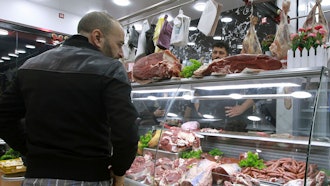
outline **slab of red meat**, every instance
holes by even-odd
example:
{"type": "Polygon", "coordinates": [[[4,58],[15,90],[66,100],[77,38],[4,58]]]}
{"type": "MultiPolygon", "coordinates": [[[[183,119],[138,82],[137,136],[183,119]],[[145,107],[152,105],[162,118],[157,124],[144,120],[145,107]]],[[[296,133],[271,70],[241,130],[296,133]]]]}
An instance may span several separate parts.
{"type": "Polygon", "coordinates": [[[133,67],[133,77],[136,82],[141,83],[146,83],[150,82],[153,78],[162,79],[169,79],[172,77],[179,77],[181,69],[181,65],[179,61],[169,50],[164,50],[166,51],[151,54],[147,56],[143,57],[136,61],[134,66],[133,67]]]}
{"type": "Polygon", "coordinates": [[[205,68],[197,69],[194,73],[194,75],[199,76],[204,76],[211,75],[212,72],[219,73],[223,73],[227,74],[234,73],[239,73],[246,68],[256,69],[269,70],[274,70],[281,69],[282,67],[282,63],[277,59],[267,55],[259,54],[237,54],[239,55],[235,55],[220,59],[216,60],[215,60],[211,63],[205,68]]]}

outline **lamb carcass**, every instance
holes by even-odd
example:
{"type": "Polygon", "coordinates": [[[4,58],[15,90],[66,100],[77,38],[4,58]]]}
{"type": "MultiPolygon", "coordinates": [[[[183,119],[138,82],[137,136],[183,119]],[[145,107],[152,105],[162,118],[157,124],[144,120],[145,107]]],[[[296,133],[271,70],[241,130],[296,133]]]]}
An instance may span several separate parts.
{"type": "Polygon", "coordinates": [[[326,32],[323,38],[323,42],[327,42],[328,37],[329,33],[329,31],[328,24],[323,11],[321,7],[321,4],[322,0],[316,0],[316,2],[315,4],[309,13],[307,17],[305,22],[304,23],[303,28],[308,29],[308,28],[312,28],[315,29],[315,26],[321,25],[326,32]],[[316,17],[317,13],[316,9],[318,8],[319,11],[318,16],[318,21],[317,23],[316,17]]]}
{"type": "Polygon", "coordinates": [[[258,20],[258,18],[254,16],[251,15],[250,18],[250,27],[244,39],[242,44],[243,46],[243,48],[241,52],[243,54],[262,54],[261,46],[256,33],[255,26],[257,24],[258,20]]]}
{"type": "Polygon", "coordinates": [[[280,14],[280,22],[277,29],[274,40],[270,47],[269,47],[271,52],[273,56],[280,60],[285,59],[286,59],[288,50],[292,47],[289,46],[291,45],[290,34],[287,16],[288,12],[290,8],[290,1],[288,0],[284,0],[282,4],[282,10],[280,14]]]}
{"type": "Polygon", "coordinates": [[[153,78],[162,79],[169,79],[173,77],[179,77],[181,69],[181,65],[179,61],[169,50],[164,50],[166,51],[151,54],[147,56],[145,56],[141,58],[136,61],[133,67],[133,77],[136,82],[141,83],[147,83],[152,82],[153,78]]]}

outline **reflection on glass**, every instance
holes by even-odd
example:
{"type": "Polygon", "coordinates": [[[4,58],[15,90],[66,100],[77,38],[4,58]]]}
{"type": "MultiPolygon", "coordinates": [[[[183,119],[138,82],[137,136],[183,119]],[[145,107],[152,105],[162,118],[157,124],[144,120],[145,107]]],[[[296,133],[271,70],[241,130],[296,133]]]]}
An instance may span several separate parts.
{"type": "Polygon", "coordinates": [[[292,93],[291,92],[291,96],[295,98],[301,99],[308,98],[312,97],[312,94],[308,92],[302,91],[296,91],[292,93]]]}

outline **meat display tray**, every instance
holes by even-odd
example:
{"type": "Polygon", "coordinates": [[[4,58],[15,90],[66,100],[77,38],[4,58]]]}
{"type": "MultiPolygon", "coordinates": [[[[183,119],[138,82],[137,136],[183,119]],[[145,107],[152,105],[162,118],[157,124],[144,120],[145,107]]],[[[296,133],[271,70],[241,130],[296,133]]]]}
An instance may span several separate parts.
{"type": "Polygon", "coordinates": [[[174,160],[180,158],[180,157],[182,153],[183,152],[175,152],[177,153],[162,150],[150,148],[144,148],[143,151],[143,155],[147,154],[145,153],[150,153],[155,157],[153,158],[157,159],[161,158],[166,157],[172,160],[174,160]],[[156,154],[156,158],[155,156],[156,154]]]}

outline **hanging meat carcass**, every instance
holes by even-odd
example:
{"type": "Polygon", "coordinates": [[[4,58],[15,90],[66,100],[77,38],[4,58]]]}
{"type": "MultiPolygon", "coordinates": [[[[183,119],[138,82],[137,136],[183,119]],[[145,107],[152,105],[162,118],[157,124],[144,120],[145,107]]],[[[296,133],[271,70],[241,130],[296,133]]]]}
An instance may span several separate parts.
{"type": "Polygon", "coordinates": [[[255,30],[255,26],[258,22],[258,18],[252,15],[250,17],[250,27],[244,39],[242,44],[243,46],[243,48],[241,52],[243,54],[262,54],[261,46],[259,41],[255,30]]]}
{"type": "Polygon", "coordinates": [[[275,35],[275,38],[273,42],[269,48],[273,56],[280,60],[288,58],[287,57],[287,53],[291,46],[290,34],[287,15],[290,8],[290,1],[288,0],[284,0],[282,4],[282,9],[280,13],[280,22],[278,26],[277,31],[275,35]]]}
{"type": "Polygon", "coordinates": [[[307,29],[309,28],[313,28],[314,30],[316,26],[321,25],[326,32],[323,38],[323,42],[327,42],[328,41],[329,31],[328,24],[323,11],[321,7],[321,4],[322,0],[316,0],[316,3],[311,10],[308,15],[305,22],[304,23],[303,28],[307,29]],[[318,21],[316,20],[317,12],[317,7],[318,9],[318,21]]]}

